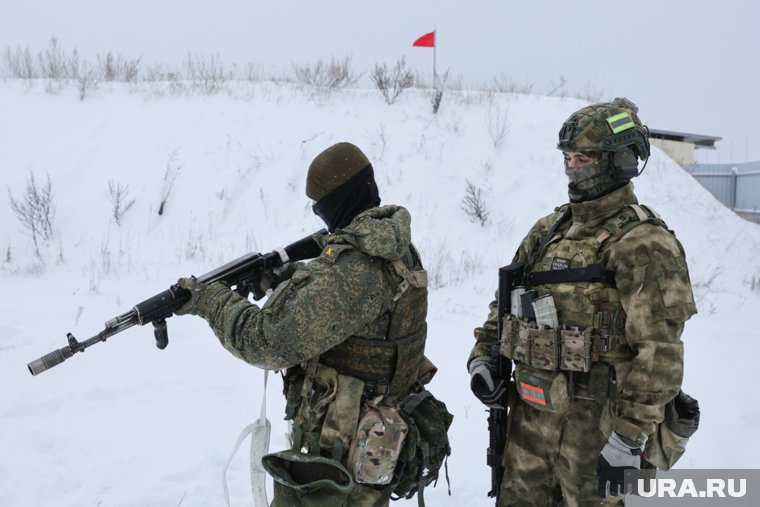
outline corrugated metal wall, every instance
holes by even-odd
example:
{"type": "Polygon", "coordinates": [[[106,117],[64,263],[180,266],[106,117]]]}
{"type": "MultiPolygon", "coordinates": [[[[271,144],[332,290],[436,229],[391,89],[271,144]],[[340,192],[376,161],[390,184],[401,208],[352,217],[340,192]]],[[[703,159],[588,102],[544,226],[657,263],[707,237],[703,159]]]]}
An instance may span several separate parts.
{"type": "Polygon", "coordinates": [[[727,206],[746,218],[760,222],[760,161],[737,164],[692,164],[682,166],[696,179],[719,200],[727,206]]]}

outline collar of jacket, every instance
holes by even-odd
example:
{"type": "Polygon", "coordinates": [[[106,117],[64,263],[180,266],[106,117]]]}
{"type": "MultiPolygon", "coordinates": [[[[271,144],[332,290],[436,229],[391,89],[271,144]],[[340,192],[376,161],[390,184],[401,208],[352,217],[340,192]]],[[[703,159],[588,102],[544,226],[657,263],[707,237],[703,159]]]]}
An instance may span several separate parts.
{"type": "Polygon", "coordinates": [[[623,208],[631,204],[639,204],[634,192],[633,183],[630,182],[623,187],[608,194],[593,200],[575,203],[570,203],[570,208],[572,215],[572,222],[573,228],[593,226],[601,225],[617,213],[623,208]]]}
{"type": "Polygon", "coordinates": [[[356,216],[347,226],[321,238],[322,246],[329,244],[349,244],[374,257],[378,257],[389,260],[394,260],[402,258],[408,250],[411,239],[411,231],[410,227],[411,219],[409,212],[402,206],[388,205],[368,209],[356,216]]]}

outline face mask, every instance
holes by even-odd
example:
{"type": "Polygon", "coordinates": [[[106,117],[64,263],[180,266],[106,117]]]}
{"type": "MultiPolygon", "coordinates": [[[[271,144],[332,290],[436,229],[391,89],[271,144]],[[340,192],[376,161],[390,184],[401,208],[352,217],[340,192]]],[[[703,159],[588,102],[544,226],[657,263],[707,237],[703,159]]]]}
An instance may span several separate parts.
{"type": "Polygon", "coordinates": [[[629,181],[629,178],[615,178],[609,168],[610,161],[604,155],[601,160],[578,168],[570,169],[565,164],[565,173],[569,180],[568,191],[571,202],[580,202],[595,199],[623,186],[629,181]]]}

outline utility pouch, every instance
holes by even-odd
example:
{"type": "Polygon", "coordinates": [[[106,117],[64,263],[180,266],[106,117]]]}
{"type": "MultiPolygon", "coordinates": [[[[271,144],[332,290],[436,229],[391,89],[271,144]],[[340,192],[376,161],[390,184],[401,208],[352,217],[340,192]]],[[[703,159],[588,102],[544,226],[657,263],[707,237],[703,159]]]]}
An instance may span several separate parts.
{"type": "MultiPolygon", "coordinates": [[[[317,435],[321,429],[324,418],[329,406],[335,399],[338,387],[338,375],[335,369],[326,366],[318,363],[314,376],[303,381],[301,394],[303,399],[295,421],[304,432],[317,435]]],[[[317,453],[317,449],[312,447],[313,442],[308,442],[309,450],[317,453]]]]}
{"type": "Polygon", "coordinates": [[[369,405],[366,412],[359,422],[356,435],[351,445],[348,457],[348,464],[357,483],[379,485],[388,485],[393,478],[395,468],[409,429],[407,424],[401,416],[398,408],[380,407],[369,405]]]}
{"type": "Polygon", "coordinates": [[[678,461],[685,451],[689,438],[695,433],[699,426],[700,412],[698,401],[680,390],[678,395],[665,406],[664,420],[658,426],[647,442],[644,453],[644,458],[655,467],[662,470],[669,470],[678,461]]]}
{"type": "Polygon", "coordinates": [[[534,368],[528,365],[521,363],[516,365],[515,374],[515,382],[517,390],[523,402],[539,410],[554,413],[563,413],[568,410],[571,398],[569,385],[566,375],[560,371],[550,371],[534,368]]]}
{"type": "Polygon", "coordinates": [[[596,403],[601,404],[608,400],[610,388],[610,366],[605,363],[594,363],[590,368],[587,387],[589,395],[596,403]]]}
{"type": "Polygon", "coordinates": [[[448,435],[448,431],[454,416],[449,413],[445,404],[433,396],[430,391],[423,390],[409,395],[400,402],[401,414],[408,425],[409,431],[396,468],[393,484],[393,494],[400,498],[410,499],[416,492],[419,500],[422,496],[422,490],[429,484],[438,479],[440,469],[451,452],[448,435]]]}
{"type": "Polygon", "coordinates": [[[351,376],[337,374],[337,387],[335,396],[327,408],[324,418],[319,439],[319,445],[322,450],[332,451],[334,459],[341,459],[343,454],[348,448],[357,431],[357,423],[360,417],[361,401],[365,383],[351,376]]]}
{"type": "Polygon", "coordinates": [[[572,327],[569,329],[563,329],[560,331],[561,353],[560,368],[568,371],[589,372],[591,365],[591,328],[582,331],[577,327],[572,327]]]}

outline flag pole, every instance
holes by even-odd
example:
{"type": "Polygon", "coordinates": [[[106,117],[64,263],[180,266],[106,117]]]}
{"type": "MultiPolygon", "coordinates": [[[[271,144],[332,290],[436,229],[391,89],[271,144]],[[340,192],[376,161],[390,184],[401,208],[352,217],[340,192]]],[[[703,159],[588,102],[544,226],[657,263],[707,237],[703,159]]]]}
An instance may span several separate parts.
{"type": "Polygon", "coordinates": [[[433,46],[434,51],[433,54],[433,80],[434,90],[438,91],[437,83],[436,62],[436,54],[438,42],[437,37],[437,30],[434,29],[433,46]]]}

